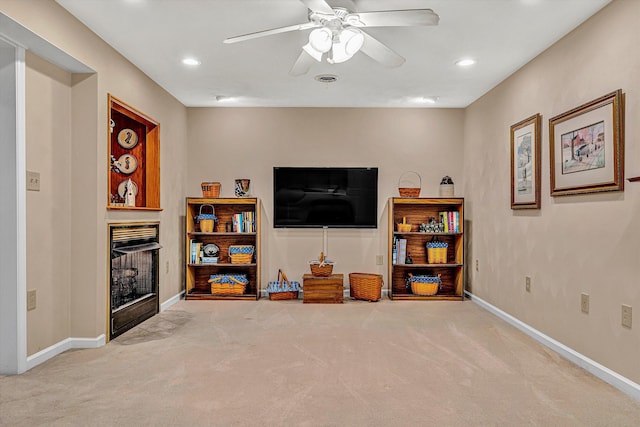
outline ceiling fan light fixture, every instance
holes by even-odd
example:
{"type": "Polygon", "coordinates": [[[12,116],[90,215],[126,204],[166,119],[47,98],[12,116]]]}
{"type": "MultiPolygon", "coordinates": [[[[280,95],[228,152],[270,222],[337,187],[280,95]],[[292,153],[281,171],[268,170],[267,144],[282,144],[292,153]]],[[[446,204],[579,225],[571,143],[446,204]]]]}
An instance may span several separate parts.
{"type": "Polygon", "coordinates": [[[353,28],[348,28],[343,30],[341,34],[341,38],[346,37],[347,39],[345,43],[345,51],[350,58],[361,49],[364,43],[364,36],[360,30],[353,28]]]}
{"type": "Polygon", "coordinates": [[[349,14],[344,18],[344,22],[349,25],[356,26],[361,26],[363,25],[360,19],[359,15],[352,13],[350,14],[349,14]]]}
{"type": "Polygon", "coordinates": [[[353,28],[346,28],[339,33],[337,37],[334,37],[330,58],[328,58],[328,62],[333,63],[341,63],[347,61],[356,53],[360,50],[364,42],[364,36],[361,31],[353,28]]]}
{"type": "Polygon", "coordinates": [[[324,53],[328,52],[331,49],[333,41],[333,36],[332,32],[329,28],[323,27],[314,29],[309,35],[309,43],[312,48],[319,52],[324,53]]]}

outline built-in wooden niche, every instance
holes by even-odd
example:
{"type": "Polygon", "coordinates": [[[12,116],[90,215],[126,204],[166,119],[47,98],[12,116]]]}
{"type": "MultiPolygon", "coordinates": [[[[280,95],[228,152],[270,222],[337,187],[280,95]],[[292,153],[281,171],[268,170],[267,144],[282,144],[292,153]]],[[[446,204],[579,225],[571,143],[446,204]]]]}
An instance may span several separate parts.
{"type": "Polygon", "coordinates": [[[107,209],[132,210],[161,210],[160,205],[160,126],[158,122],[113,96],[109,93],[108,98],[109,149],[108,160],[108,180],[107,209]],[[128,205],[126,196],[129,178],[135,197],[135,206],[128,205]]]}

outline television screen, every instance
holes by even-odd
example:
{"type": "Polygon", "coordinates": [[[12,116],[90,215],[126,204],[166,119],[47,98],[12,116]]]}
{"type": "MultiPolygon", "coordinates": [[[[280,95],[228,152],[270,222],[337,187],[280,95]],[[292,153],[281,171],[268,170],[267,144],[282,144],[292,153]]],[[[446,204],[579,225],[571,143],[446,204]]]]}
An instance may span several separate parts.
{"type": "Polygon", "coordinates": [[[378,169],[361,167],[274,167],[274,228],[377,228],[378,169]]]}

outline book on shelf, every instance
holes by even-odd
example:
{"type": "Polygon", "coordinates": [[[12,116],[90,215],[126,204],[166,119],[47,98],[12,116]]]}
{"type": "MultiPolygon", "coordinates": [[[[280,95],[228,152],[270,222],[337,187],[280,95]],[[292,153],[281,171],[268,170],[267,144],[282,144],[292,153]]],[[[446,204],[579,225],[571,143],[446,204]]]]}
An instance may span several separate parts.
{"type": "Polygon", "coordinates": [[[439,218],[440,222],[444,225],[444,233],[460,233],[459,215],[459,211],[443,211],[439,213],[439,218]]]}
{"type": "Polygon", "coordinates": [[[407,240],[405,239],[398,239],[397,261],[397,264],[405,264],[406,260],[407,248],[407,240]]]}
{"type": "Polygon", "coordinates": [[[233,232],[242,233],[253,233],[256,231],[255,224],[255,212],[249,212],[245,212],[234,214],[232,219],[233,223],[233,232]]]}
{"type": "Polygon", "coordinates": [[[196,257],[195,247],[195,243],[193,239],[190,239],[189,244],[189,248],[190,254],[189,263],[194,265],[196,257]]]}
{"type": "Polygon", "coordinates": [[[190,263],[193,264],[199,264],[201,255],[200,253],[201,251],[202,243],[194,241],[192,238],[190,241],[190,263]]]}
{"type": "Polygon", "coordinates": [[[397,242],[398,238],[394,236],[393,238],[392,249],[392,264],[397,264],[397,242]]]}

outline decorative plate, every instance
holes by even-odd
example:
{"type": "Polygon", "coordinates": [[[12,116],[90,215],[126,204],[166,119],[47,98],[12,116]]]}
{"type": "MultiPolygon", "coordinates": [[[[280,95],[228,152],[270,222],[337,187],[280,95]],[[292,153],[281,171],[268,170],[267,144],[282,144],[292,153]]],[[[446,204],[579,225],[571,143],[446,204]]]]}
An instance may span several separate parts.
{"type": "Polygon", "coordinates": [[[210,243],[211,244],[207,244],[202,248],[203,252],[206,257],[213,257],[217,256],[219,252],[219,248],[216,244],[210,243]]]}
{"type": "MultiPolygon", "coordinates": [[[[121,198],[125,198],[126,194],[126,187],[128,180],[123,180],[118,186],[118,193],[121,198]]],[[[132,183],[134,196],[138,195],[138,189],[137,185],[133,180],[132,183]]]]}
{"type": "Polygon", "coordinates": [[[136,132],[131,129],[126,128],[121,130],[118,134],[118,142],[122,147],[126,149],[130,149],[136,146],[138,142],[138,136],[136,132]]]}
{"type": "Polygon", "coordinates": [[[119,168],[120,172],[127,175],[133,173],[137,168],[138,164],[137,160],[133,155],[129,154],[123,154],[118,160],[119,168]]]}

